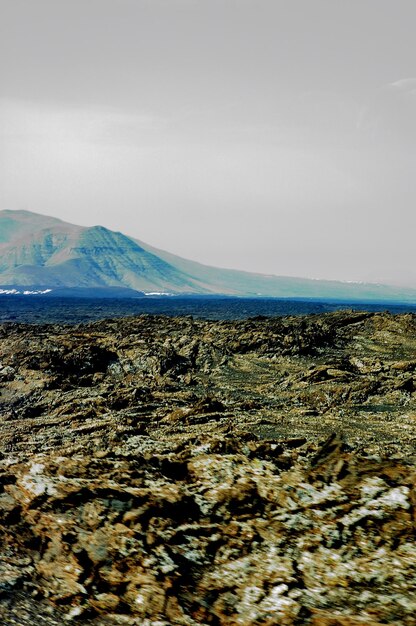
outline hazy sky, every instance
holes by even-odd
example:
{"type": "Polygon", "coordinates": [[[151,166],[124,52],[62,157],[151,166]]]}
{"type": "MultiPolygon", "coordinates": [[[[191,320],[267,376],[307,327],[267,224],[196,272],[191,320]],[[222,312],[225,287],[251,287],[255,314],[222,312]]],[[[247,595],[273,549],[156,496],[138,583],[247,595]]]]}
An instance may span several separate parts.
{"type": "Polygon", "coordinates": [[[416,286],[415,248],[416,218],[416,0],[0,0],[0,208],[28,209],[85,225],[101,224],[180,255],[209,264],[269,273],[349,280],[388,280],[416,286]]]}

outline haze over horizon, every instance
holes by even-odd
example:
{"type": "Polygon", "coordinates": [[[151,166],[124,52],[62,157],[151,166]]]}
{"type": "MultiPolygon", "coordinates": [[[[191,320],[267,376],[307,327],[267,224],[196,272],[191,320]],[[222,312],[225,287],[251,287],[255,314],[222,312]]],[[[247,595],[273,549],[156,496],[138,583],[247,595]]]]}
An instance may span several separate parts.
{"type": "Polygon", "coordinates": [[[77,0],[62,2],[51,0],[2,0],[0,8],[0,209],[25,209],[85,226],[101,224],[178,255],[211,265],[276,275],[358,281],[379,281],[416,287],[414,248],[416,181],[413,172],[416,154],[416,47],[414,36],[416,5],[410,0],[352,0],[346,3],[330,0],[77,0]]]}

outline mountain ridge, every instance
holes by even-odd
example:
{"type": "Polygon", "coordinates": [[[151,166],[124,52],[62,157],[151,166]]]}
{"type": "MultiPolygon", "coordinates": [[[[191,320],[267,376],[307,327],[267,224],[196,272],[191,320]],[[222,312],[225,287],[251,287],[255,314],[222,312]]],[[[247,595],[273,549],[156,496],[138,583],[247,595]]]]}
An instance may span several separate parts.
{"type": "Polygon", "coordinates": [[[141,292],[159,292],[176,294],[252,296],[278,297],[287,298],[294,297],[363,300],[416,301],[416,289],[369,283],[359,283],[268,275],[237,270],[212,267],[180,257],[117,231],[113,231],[101,225],[85,227],[68,223],[60,219],[22,210],[1,210],[0,215],[0,287],[51,288],[79,289],[114,288],[129,289],[141,292]]]}

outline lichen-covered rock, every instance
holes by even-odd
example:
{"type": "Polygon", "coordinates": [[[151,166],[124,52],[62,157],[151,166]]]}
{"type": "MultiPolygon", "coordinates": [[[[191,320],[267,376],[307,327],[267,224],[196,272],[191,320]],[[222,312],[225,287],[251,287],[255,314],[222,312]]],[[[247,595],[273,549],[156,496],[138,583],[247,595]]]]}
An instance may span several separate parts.
{"type": "Polygon", "coordinates": [[[413,317],[345,312],[311,318],[215,322],[149,317],[98,323],[76,328],[8,325],[1,335],[0,362],[14,371],[0,380],[0,617],[5,626],[74,623],[98,625],[183,626],[268,626],[281,625],[350,626],[386,624],[416,625],[416,412],[414,392],[408,381],[416,362],[416,322],[413,317]]]}

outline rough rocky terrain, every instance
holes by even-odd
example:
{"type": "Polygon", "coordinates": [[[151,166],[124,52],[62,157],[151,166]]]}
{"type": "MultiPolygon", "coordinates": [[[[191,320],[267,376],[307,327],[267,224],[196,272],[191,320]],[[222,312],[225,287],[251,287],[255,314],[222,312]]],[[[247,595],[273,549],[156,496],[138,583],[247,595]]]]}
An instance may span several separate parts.
{"type": "Polygon", "coordinates": [[[219,626],[280,625],[347,626],[391,624],[416,625],[416,316],[345,311],[319,316],[219,322],[150,316],[98,322],[83,326],[2,324],[0,328],[0,620],[4,625],[33,626],[78,623],[95,625],[192,626],[198,624],[219,626]]]}

